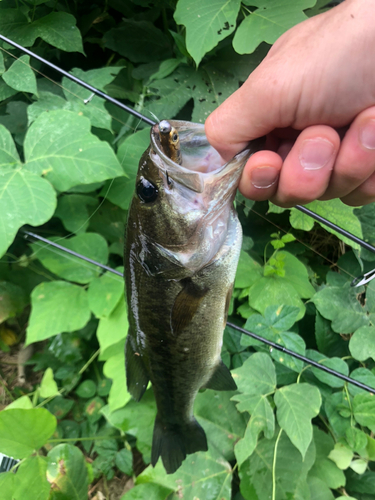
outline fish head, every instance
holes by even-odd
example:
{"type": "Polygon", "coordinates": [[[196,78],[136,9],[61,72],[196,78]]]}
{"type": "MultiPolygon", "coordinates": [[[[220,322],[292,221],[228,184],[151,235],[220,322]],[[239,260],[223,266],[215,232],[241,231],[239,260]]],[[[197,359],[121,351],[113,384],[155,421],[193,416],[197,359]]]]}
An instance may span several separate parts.
{"type": "Polygon", "coordinates": [[[163,137],[159,129],[159,124],[154,125],[151,130],[151,145],[141,158],[136,180],[136,191],[129,214],[149,252],[156,252],[171,263],[186,268],[191,272],[195,272],[209,263],[217,253],[224,241],[235,194],[244,165],[251,154],[260,148],[260,143],[253,144],[226,163],[209,143],[204,132],[204,125],[183,121],[168,121],[177,133],[180,150],[179,157],[181,164],[177,163],[167,155],[162,143],[163,137]]]}

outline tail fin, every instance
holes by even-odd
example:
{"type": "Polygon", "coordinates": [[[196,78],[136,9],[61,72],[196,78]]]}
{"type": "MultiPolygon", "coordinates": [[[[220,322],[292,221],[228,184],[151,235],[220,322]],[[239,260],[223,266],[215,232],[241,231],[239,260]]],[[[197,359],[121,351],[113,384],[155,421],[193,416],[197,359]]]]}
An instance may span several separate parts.
{"type": "Polygon", "coordinates": [[[157,414],[155,421],[153,437],[151,463],[154,467],[158,459],[161,456],[165,469],[168,474],[174,473],[181,465],[187,454],[194,453],[198,451],[207,451],[208,449],[206,436],[204,431],[198,422],[194,419],[188,423],[182,425],[166,423],[162,422],[157,414]]]}

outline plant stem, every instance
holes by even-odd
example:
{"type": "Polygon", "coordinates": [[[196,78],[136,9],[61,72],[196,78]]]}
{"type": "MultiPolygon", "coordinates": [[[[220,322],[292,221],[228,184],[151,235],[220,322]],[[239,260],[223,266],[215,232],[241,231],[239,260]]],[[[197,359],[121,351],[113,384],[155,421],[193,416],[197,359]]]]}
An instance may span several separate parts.
{"type": "Polygon", "coordinates": [[[98,349],[90,358],[87,362],[81,369],[78,373],[80,376],[87,368],[95,359],[100,353],[100,349],[98,349]]]}
{"type": "Polygon", "coordinates": [[[275,443],[274,453],[272,469],[272,500],[276,500],[276,467],[277,449],[278,445],[281,435],[283,431],[281,428],[280,430],[275,443]]]}

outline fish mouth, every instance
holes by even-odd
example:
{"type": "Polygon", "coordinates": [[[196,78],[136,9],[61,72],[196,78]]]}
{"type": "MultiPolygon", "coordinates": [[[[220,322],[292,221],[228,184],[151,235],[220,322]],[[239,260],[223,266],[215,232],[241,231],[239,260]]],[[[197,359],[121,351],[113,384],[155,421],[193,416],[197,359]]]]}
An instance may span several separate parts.
{"type": "Polygon", "coordinates": [[[150,154],[156,166],[175,181],[181,184],[187,188],[197,193],[203,193],[206,184],[219,183],[221,179],[227,178],[228,174],[234,176],[237,183],[238,182],[244,166],[251,154],[260,148],[258,147],[254,148],[250,142],[248,148],[234,156],[229,162],[225,162],[214,148],[210,144],[205,136],[204,125],[185,121],[172,120],[168,120],[171,125],[178,131],[180,143],[182,160],[182,166],[176,163],[164,153],[161,144],[158,123],[151,128],[151,144],[152,146],[150,154]]]}

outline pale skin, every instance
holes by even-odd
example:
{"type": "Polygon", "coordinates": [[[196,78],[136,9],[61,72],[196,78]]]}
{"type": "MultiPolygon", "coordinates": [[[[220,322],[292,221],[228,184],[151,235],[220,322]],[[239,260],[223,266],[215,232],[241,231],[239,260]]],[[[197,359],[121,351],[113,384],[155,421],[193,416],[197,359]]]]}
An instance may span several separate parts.
{"type": "Polygon", "coordinates": [[[250,140],[267,135],[266,149],[256,153],[248,160],[238,187],[244,196],[259,201],[268,199],[279,206],[288,207],[313,201],[339,198],[348,205],[359,206],[375,201],[375,0],[347,0],[338,6],[292,28],[279,38],[263,61],[251,74],[245,83],[208,117],[205,127],[208,140],[226,160],[244,149],[250,140]]]}

